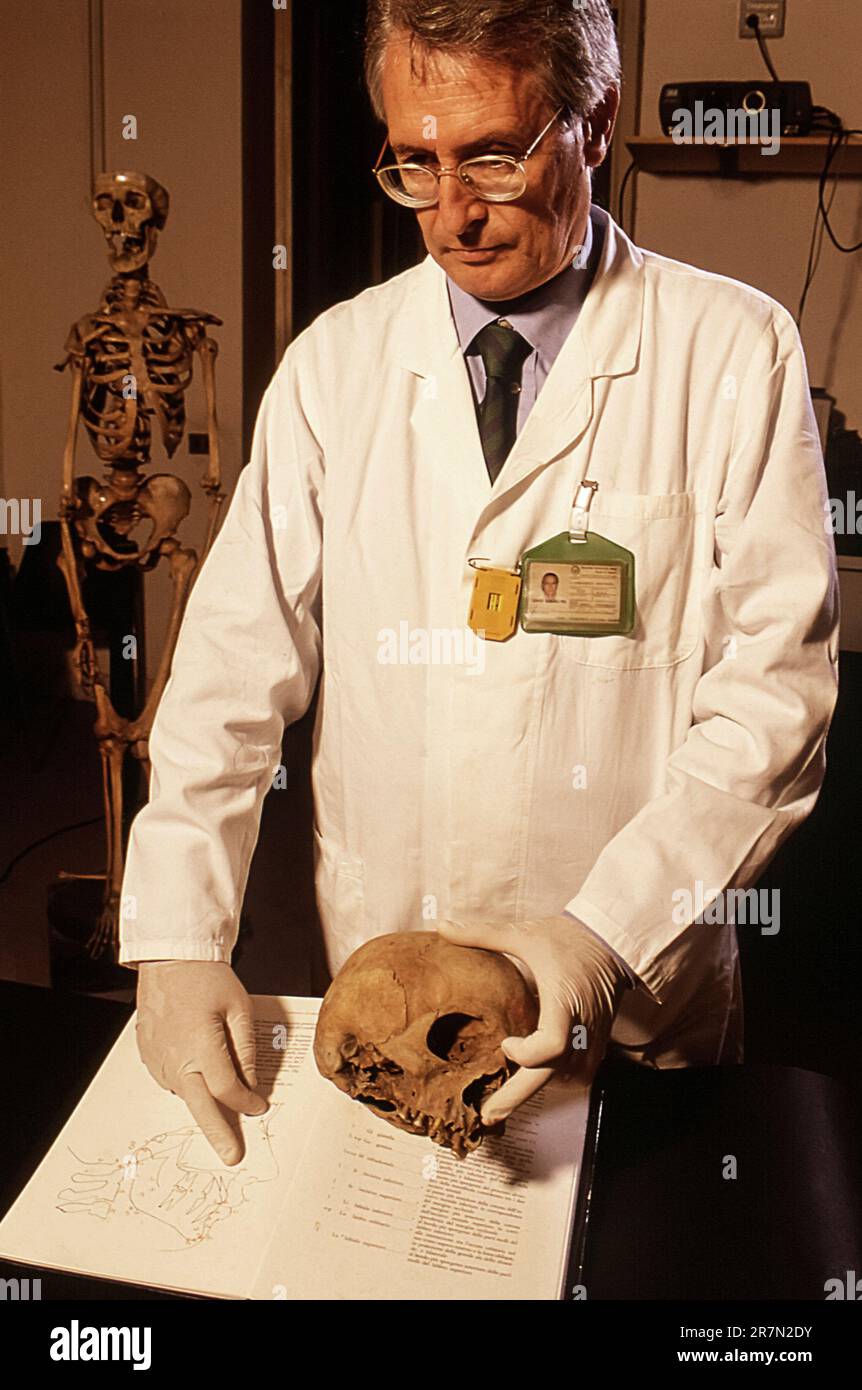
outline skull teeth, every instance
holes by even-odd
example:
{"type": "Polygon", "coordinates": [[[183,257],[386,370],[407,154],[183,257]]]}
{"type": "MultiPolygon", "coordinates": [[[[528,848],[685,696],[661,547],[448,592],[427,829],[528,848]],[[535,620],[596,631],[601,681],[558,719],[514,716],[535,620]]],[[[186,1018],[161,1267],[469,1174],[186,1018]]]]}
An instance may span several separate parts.
{"type": "MultiPolygon", "coordinates": [[[[453,1120],[408,1107],[392,1112],[380,1111],[380,1117],[390,1122],[399,1122],[418,1133],[423,1134],[442,1147],[449,1147],[460,1159],[481,1144],[483,1136],[482,1124],[477,1117],[472,1119],[466,1115],[453,1120]]],[[[384,1098],[367,1095],[363,1097],[374,1106],[374,1102],[384,1098]]]]}

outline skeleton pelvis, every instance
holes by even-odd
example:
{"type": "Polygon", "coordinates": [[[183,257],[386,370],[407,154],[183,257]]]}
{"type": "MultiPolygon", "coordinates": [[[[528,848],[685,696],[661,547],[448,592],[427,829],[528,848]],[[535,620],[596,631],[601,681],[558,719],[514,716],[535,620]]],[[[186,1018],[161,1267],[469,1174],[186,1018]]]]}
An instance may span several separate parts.
{"type": "Polygon", "coordinates": [[[142,563],[151,556],[155,559],[163,541],[172,536],[189,512],[191,499],[190,490],[180,478],[170,474],[156,474],[136,485],[114,486],[110,481],[84,476],[77,479],[76,489],[79,505],[75,528],[85,544],[85,554],[89,554],[91,546],[96,554],[117,563],[142,563]],[[139,540],[134,533],[147,526],[150,530],[139,540]]]}

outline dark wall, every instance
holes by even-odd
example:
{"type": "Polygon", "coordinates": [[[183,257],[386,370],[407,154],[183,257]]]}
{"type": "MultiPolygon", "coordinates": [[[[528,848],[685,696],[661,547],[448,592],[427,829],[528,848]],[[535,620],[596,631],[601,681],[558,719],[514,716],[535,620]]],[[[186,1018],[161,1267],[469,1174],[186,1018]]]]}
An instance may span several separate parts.
{"type": "Polygon", "coordinates": [[[386,131],[373,115],[363,84],[362,51],[365,0],[316,0],[294,6],[294,246],[296,271],[294,305],[295,329],[298,333],[323,309],[415,264],[425,253],[414,214],[388,201],[371,174],[386,131]]]}
{"type": "Polygon", "coordinates": [[[243,72],[242,111],[243,187],[243,457],[248,461],[255,421],[261,398],[275,369],[275,291],[272,256],[275,221],[275,110],[274,55],[275,22],[273,6],[257,0],[243,0],[242,18],[243,72]]]}

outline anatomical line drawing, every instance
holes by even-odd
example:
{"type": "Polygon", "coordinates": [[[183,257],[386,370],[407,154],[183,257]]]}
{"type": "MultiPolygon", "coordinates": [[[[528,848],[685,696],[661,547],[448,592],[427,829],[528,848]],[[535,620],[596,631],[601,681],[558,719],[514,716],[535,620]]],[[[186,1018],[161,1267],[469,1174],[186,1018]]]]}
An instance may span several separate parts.
{"type": "Polygon", "coordinates": [[[272,1105],[265,1116],[243,1122],[246,1156],[235,1168],[220,1164],[198,1127],[188,1126],[156,1134],[115,1157],[85,1159],[68,1150],[79,1167],[69,1175],[69,1185],[57,1194],[57,1210],[117,1224],[132,1219],[137,1230],[147,1230],[158,1243],[167,1235],[169,1244],[157,1244],[160,1249],[184,1249],[212,1239],[218,1228],[257,1196],[257,1189],[278,1179],[279,1169],[271,1134],[280,1106],[272,1105]]]}

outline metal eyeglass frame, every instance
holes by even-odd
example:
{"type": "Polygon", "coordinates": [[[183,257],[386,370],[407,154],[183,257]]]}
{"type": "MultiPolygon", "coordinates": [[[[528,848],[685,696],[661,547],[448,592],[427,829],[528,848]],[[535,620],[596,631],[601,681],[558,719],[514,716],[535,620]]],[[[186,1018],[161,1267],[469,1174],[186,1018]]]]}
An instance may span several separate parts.
{"type": "Polygon", "coordinates": [[[527,185],[526,162],[563,112],[567,110],[567,104],[562,104],[523,155],[518,158],[505,154],[492,154],[476,156],[462,161],[453,169],[442,168],[438,170],[425,164],[398,163],[381,166],[381,161],[389,144],[389,135],[385,139],[372,173],[387,196],[403,206],[415,209],[425,209],[433,206],[439,201],[439,183],[443,176],[457,177],[482,201],[499,202],[513,201],[522,195],[527,185]],[[473,165],[492,163],[508,163],[521,173],[521,186],[516,191],[497,195],[482,194],[470,186],[469,176],[462,172],[473,165]],[[418,200],[398,195],[391,187],[387,187],[381,176],[392,170],[402,172],[405,168],[434,175],[438,186],[435,196],[426,200],[418,200]]]}

